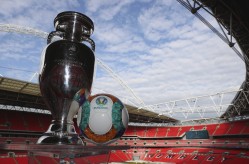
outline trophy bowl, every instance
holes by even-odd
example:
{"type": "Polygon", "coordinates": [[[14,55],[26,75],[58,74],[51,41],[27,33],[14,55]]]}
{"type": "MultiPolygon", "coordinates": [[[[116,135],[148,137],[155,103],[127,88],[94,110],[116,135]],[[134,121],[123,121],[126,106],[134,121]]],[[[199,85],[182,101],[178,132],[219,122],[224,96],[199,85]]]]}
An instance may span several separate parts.
{"type": "Polygon", "coordinates": [[[95,58],[94,53],[94,43],[90,38],[94,28],[93,23],[90,18],[80,13],[69,11],[58,14],[54,21],[56,31],[51,32],[48,37],[48,44],[43,53],[43,66],[39,78],[40,89],[45,103],[51,112],[53,119],[47,131],[38,139],[37,144],[81,144],[82,142],[80,138],[76,132],[74,127],[73,118],[77,111],[75,108],[79,108],[79,104],[75,106],[72,102],[76,93],[80,91],[85,99],[86,99],[91,91],[94,69],[95,58]],[[92,47],[91,48],[83,43],[83,41],[89,42],[92,47]]]}

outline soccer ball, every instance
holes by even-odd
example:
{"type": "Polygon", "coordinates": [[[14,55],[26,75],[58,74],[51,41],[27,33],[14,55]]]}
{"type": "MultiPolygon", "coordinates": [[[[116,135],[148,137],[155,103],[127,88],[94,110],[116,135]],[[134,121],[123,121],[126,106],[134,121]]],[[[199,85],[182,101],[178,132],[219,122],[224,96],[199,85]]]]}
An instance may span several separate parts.
{"type": "Polygon", "coordinates": [[[95,143],[100,144],[107,144],[116,140],[121,137],[124,133],[128,126],[128,122],[129,118],[128,113],[126,108],[120,100],[116,97],[112,95],[108,94],[95,94],[97,95],[89,96],[87,99],[82,105],[78,113],[77,123],[84,137],[89,140],[95,143]]]}

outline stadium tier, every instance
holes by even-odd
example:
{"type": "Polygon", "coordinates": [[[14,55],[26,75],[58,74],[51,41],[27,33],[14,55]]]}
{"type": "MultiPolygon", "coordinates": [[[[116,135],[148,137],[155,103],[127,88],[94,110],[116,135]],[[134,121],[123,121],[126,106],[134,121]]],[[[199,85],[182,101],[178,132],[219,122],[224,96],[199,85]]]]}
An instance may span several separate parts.
{"type": "MultiPolygon", "coordinates": [[[[198,125],[180,126],[154,127],[136,126],[129,126],[127,130],[122,138],[110,144],[110,146],[121,146],[126,145],[131,147],[127,150],[113,150],[107,155],[97,155],[80,158],[75,158],[75,163],[100,163],[104,161],[113,162],[143,161],[149,162],[192,163],[232,163],[235,161],[240,161],[243,163],[249,163],[249,139],[248,120],[242,120],[240,121],[226,122],[222,123],[198,125]],[[194,138],[187,138],[186,133],[191,132],[195,135],[199,135],[202,131],[208,132],[209,138],[205,139],[200,135],[198,139],[194,138]]],[[[1,120],[0,125],[0,143],[12,145],[19,144],[29,145],[34,144],[47,127],[52,119],[50,115],[46,114],[34,113],[18,111],[0,110],[1,120]]],[[[43,156],[38,155],[29,157],[26,151],[1,151],[0,158],[0,163],[6,163],[23,164],[31,161],[38,164],[53,163],[60,163],[59,157],[43,156]]],[[[83,139],[85,146],[93,146],[93,144],[83,139]]],[[[65,158],[64,161],[70,161],[70,158],[65,158]]],[[[75,129],[79,132],[78,128],[75,129]]]]}
{"type": "MultiPolygon", "coordinates": [[[[187,131],[194,131],[207,130],[210,136],[217,137],[215,136],[231,135],[229,136],[236,135],[249,135],[249,126],[247,120],[237,121],[212,124],[195,125],[187,126],[178,126],[156,127],[133,126],[129,126],[123,137],[130,136],[141,138],[182,138],[187,131]]],[[[51,115],[17,111],[5,110],[0,110],[0,115],[2,116],[0,120],[0,131],[24,132],[44,132],[48,127],[52,119],[51,115]]],[[[76,125],[76,131],[79,132],[79,130],[76,125]]]]}
{"type": "MultiPolygon", "coordinates": [[[[126,151],[119,150],[117,151],[113,151],[108,155],[99,155],[82,158],[77,158],[73,161],[76,163],[100,163],[104,162],[113,163],[119,163],[137,161],[137,163],[167,162],[168,163],[200,163],[221,163],[232,164],[235,162],[248,163],[248,159],[246,154],[242,151],[231,150],[217,149],[195,148],[186,148],[165,148],[135,149],[130,149],[126,151]]],[[[11,157],[7,155],[1,154],[0,158],[2,163],[11,164],[21,164],[31,162],[35,164],[58,164],[60,159],[51,157],[43,156],[37,156],[29,157],[20,153],[14,153],[11,157]]],[[[64,161],[71,161],[67,157],[64,161]]]]}

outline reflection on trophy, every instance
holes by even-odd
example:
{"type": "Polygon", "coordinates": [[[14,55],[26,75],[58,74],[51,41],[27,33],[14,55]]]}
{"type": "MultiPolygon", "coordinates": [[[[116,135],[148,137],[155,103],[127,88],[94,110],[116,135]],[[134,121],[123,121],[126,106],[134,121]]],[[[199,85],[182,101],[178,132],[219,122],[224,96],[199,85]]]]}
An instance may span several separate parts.
{"type": "Polygon", "coordinates": [[[51,112],[53,119],[51,124],[48,129],[38,141],[37,144],[81,144],[81,140],[75,130],[72,118],[77,112],[79,108],[79,104],[75,103],[74,99],[76,94],[80,97],[81,102],[85,101],[91,91],[94,69],[94,64],[95,60],[94,53],[95,43],[89,38],[95,28],[90,18],[80,13],[68,11],[58,14],[54,21],[56,31],[54,31],[49,34],[47,42],[48,44],[44,51],[43,61],[43,65],[39,79],[41,93],[47,106],[51,112]],[[90,48],[82,42],[88,42],[92,46],[90,48]]]}

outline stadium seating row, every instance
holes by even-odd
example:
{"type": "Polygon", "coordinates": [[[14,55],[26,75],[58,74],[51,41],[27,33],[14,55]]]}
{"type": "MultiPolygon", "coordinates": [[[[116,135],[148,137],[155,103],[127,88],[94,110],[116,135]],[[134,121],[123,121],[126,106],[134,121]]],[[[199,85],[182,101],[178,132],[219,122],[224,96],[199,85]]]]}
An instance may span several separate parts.
{"type": "MultiPolygon", "coordinates": [[[[187,131],[194,130],[207,130],[210,136],[232,135],[236,135],[249,134],[249,124],[245,121],[235,121],[237,122],[214,124],[203,125],[183,126],[159,127],[147,127],[129,126],[127,130],[123,136],[135,136],[141,138],[173,138],[177,137],[179,138],[183,136],[187,131]]],[[[46,131],[48,127],[51,122],[51,116],[46,114],[41,114],[24,112],[16,111],[4,110],[0,110],[0,130],[22,131],[37,132],[42,132],[46,131]]],[[[79,130],[76,126],[76,131],[80,132],[79,130]]]]}
{"type": "Polygon", "coordinates": [[[202,130],[207,130],[210,136],[232,135],[238,135],[249,134],[249,125],[247,121],[237,121],[235,122],[231,122],[216,124],[201,125],[185,126],[181,126],[161,127],[145,127],[129,126],[129,127],[125,133],[124,136],[136,136],[140,138],[163,138],[182,137],[187,131],[202,130]]]}
{"type": "Polygon", "coordinates": [[[156,149],[130,149],[127,151],[123,151],[119,150],[117,151],[113,151],[110,156],[110,161],[108,162],[116,162],[135,161],[133,160],[140,161],[160,162],[177,163],[230,163],[239,162],[244,163],[248,163],[249,161],[243,154],[244,153],[239,151],[233,150],[216,149],[196,148],[164,148],[158,149],[154,148],[156,149]]]}
{"type": "MultiPolygon", "coordinates": [[[[235,162],[240,163],[249,163],[248,153],[246,156],[243,151],[237,150],[212,149],[200,148],[187,148],[181,147],[183,148],[159,148],[161,149],[156,148],[144,149],[144,148],[124,150],[115,150],[111,151],[109,155],[97,155],[85,157],[75,158],[74,161],[75,164],[82,163],[96,163],[109,162],[107,163],[116,162],[125,162],[129,161],[138,162],[154,162],[177,163],[199,163],[205,164],[208,163],[222,163],[231,164],[235,162]]],[[[28,163],[41,164],[48,164],[46,163],[56,164],[60,163],[60,158],[54,158],[46,156],[33,156],[29,157],[26,155],[20,155],[19,156],[17,152],[15,155],[11,157],[0,155],[0,163],[17,164],[24,164],[28,163]]],[[[65,158],[64,161],[69,161],[72,159],[65,158]]]]}
{"type": "Polygon", "coordinates": [[[4,130],[19,131],[43,132],[46,131],[52,119],[50,115],[33,113],[29,112],[25,112],[6,110],[0,110],[0,116],[1,114],[0,121],[0,130],[4,130]]]}
{"type": "MultiPolygon", "coordinates": [[[[146,148],[151,147],[149,148],[168,147],[196,147],[217,148],[232,148],[249,149],[249,139],[243,139],[237,138],[239,139],[233,138],[235,139],[224,138],[226,139],[206,139],[200,140],[202,139],[188,140],[156,140],[158,139],[150,140],[130,139],[129,140],[123,139],[118,140],[110,144],[112,146],[119,146],[128,145],[132,147],[141,148],[146,148]]],[[[34,144],[37,142],[38,138],[17,137],[0,137],[0,143],[7,144],[34,144]]],[[[92,146],[93,144],[83,139],[83,140],[87,146],[92,146]]]]}
{"type": "Polygon", "coordinates": [[[134,147],[180,147],[178,146],[185,147],[202,147],[200,146],[207,147],[213,147],[218,148],[222,147],[231,148],[239,148],[248,149],[249,147],[249,139],[239,139],[241,138],[235,139],[231,139],[228,138],[224,139],[207,139],[183,140],[156,140],[158,139],[150,140],[139,140],[141,139],[133,140],[124,140],[122,139],[115,142],[110,145],[116,146],[121,145],[128,145],[134,147]]]}

